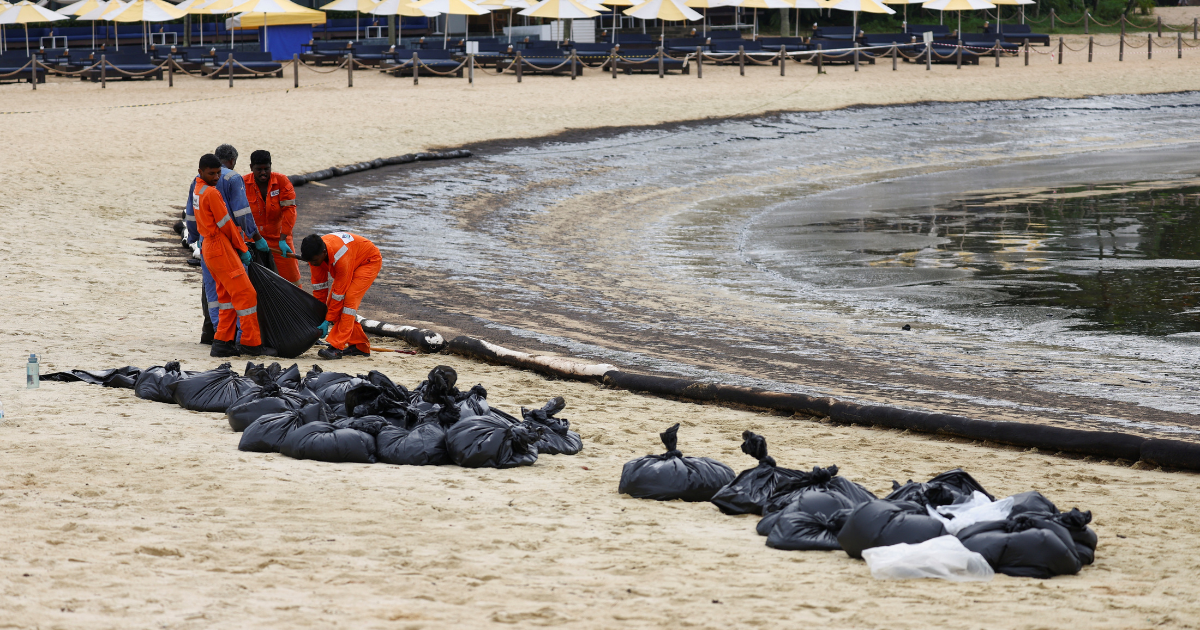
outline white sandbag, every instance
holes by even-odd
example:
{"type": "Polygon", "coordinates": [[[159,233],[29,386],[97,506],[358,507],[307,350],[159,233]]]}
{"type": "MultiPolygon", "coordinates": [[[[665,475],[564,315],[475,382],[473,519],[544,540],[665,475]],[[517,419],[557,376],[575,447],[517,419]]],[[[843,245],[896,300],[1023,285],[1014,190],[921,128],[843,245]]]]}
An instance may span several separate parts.
{"type": "Polygon", "coordinates": [[[930,516],[942,522],[948,534],[955,534],[969,526],[981,522],[1003,520],[1007,519],[1013,508],[1014,502],[1013,496],[996,501],[992,501],[982,493],[975,490],[970,501],[956,504],[940,506],[936,509],[931,507],[926,508],[930,516]]]}
{"type": "Polygon", "coordinates": [[[903,543],[889,546],[877,547],[863,550],[862,555],[870,568],[873,579],[892,580],[922,578],[935,578],[958,582],[977,581],[990,581],[995,573],[981,554],[968,550],[956,536],[945,535],[917,544],[903,543]]]}

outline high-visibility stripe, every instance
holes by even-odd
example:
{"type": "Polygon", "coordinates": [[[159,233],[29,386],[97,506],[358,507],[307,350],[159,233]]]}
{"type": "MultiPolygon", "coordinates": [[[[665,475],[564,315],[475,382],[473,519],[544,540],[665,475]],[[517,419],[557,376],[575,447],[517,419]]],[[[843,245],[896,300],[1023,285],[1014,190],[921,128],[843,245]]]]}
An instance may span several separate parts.
{"type": "Polygon", "coordinates": [[[342,295],[335,294],[331,294],[331,298],[335,301],[341,301],[345,298],[344,294],[342,295]]]}
{"type": "Polygon", "coordinates": [[[232,303],[219,303],[218,301],[217,305],[218,305],[220,309],[225,310],[233,309],[233,307],[232,303]]]}
{"type": "Polygon", "coordinates": [[[254,314],[257,312],[257,306],[248,309],[240,310],[235,311],[237,315],[242,317],[254,314]]]}
{"type": "Polygon", "coordinates": [[[241,209],[237,210],[233,212],[233,216],[236,218],[244,216],[252,212],[251,208],[247,206],[241,209]]]}
{"type": "Polygon", "coordinates": [[[227,181],[231,181],[236,178],[241,178],[234,172],[230,172],[223,177],[227,181]]]}
{"type": "Polygon", "coordinates": [[[348,246],[344,245],[334,254],[333,262],[336,266],[336,264],[340,259],[342,257],[348,252],[348,246]]]}
{"type": "Polygon", "coordinates": [[[227,213],[221,220],[217,222],[216,227],[219,228],[223,227],[230,219],[230,217],[227,213]]]}
{"type": "Polygon", "coordinates": [[[286,201],[281,201],[279,205],[282,207],[289,207],[297,205],[295,200],[284,200],[286,201]]]}
{"type": "MultiPolygon", "coordinates": [[[[207,303],[208,308],[211,309],[220,307],[222,305],[217,301],[211,301],[207,303]]],[[[233,305],[229,305],[230,309],[233,305]]]]}
{"type": "Polygon", "coordinates": [[[358,310],[354,309],[343,308],[342,313],[342,315],[350,315],[355,316],[357,315],[357,311],[358,310]]]}
{"type": "Polygon", "coordinates": [[[208,187],[207,185],[202,183],[199,188],[195,193],[197,196],[204,193],[207,189],[208,187]]]}
{"type": "Polygon", "coordinates": [[[313,284],[312,286],[314,290],[319,290],[330,289],[333,283],[332,279],[327,281],[319,284],[313,284]]]}
{"type": "Polygon", "coordinates": [[[195,222],[195,216],[192,214],[185,214],[185,221],[188,222],[195,222]]]}

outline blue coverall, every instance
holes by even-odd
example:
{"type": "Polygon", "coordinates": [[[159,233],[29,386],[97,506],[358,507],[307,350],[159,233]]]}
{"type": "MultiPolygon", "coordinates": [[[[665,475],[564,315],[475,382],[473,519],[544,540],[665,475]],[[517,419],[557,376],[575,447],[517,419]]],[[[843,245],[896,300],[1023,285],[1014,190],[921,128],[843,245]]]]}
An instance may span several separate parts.
{"type": "MultiPolygon", "coordinates": [[[[216,187],[226,204],[235,222],[247,237],[257,233],[257,228],[247,199],[243,177],[234,171],[222,166],[221,174],[216,187]]],[[[211,322],[215,328],[218,322],[218,314],[221,307],[217,297],[216,286],[201,255],[201,266],[203,286],[211,322]]],[[[199,239],[194,216],[193,194],[194,178],[190,185],[185,208],[185,219],[187,227],[189,245],[199,239]]],[[[233,305],[225,305],[224,308],[231,309],[233,305]]]]}

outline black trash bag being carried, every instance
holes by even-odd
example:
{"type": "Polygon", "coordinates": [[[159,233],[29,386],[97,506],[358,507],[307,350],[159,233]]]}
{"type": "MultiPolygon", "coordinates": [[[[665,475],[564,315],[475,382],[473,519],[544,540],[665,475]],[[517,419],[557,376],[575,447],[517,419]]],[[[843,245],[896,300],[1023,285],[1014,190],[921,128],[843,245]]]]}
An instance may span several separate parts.
{"type": "Polygon", "coordinates": [[[139,398],[165,403],[174,403],[174,398],[170,385],[195,374],[195,372],[182,372],[179,361],[167,362],[164,366],[155,366],[142,371],[135,382],[134,393],[139,398]]]}
{"type": "Polygon", "coordinates": [[[617,492],[639,498],[664,501],[678,499],[695,502],[710,501],[717,491],[734,479],[735,473],[731,468],[718,461],[703,457],[685,457],[676,448],[679,423],[659,435],[668,452],[661,455],[649,455],[631,460],[624,465],[617,492]]]}
{"type": "Polygon", "coordinates": [[[982,522],[969,526],[958,532],[957,536],[967,548],[982,555],[995,571],[1016,577],[1027,577],[1047,579],[1057,575],[1072,575],[1081,571],[1082,563],[1076,552],[1076,545],[1067,529],[1051,518],[1030,514],[1023,514],[1007,520],[982,522]]]}
{"type": "Polygon", "coordinates": [[[247,267],[247,274],[257,294],[257,313],[264,344],[274,348],[280,357],[295,358],[310,349],[320,338],[321,332],[318,327],[326,318],[326,305],[261,264],[253,263],[247,267]]]}
{"type": "Polygon", "coordinates": [[[540,438],[543,429],[522,423],[514,425],[502,417],[490,415],[462,418],[446,430],[446,447],[452,461],[460,466],[471,468],[491,467],[496,468],[507,468],[530,465],[536,462],[538,455],[535,445],[540,438]]]}
{"type": "Polygon", "coordinates": [[[849,509],[837,510],[830,514],[788,508],[778,513],[778,517],[765,542],[768,547],[783,550],[820,550],[829,551],[842,549],[837,537],[849,513],[849,509]]]}
{"type": "Polygon", "coordinates": [[[281,454],[297,459],[306,459],[334,463],[375,463],[375,437],[369,433],[353,428],[340,428],[329,422],[311,422],[290,430],[286,435],[280,447],[281,454]]]}
{"type": "Polygon", "coordinates": [[[967,473],[960,468],[956,468],[933,477],[929,482],[924,483],[909,481],[903,486],[893,480],[893,491],[884,499],[890,501],[907,501],[934,508],[959,503],[970,499],[976,491],[983,493],[990,501],[996,499],[967,473]]]}
{"type": "Polygon", "coordinates": [[[906,501],[890,501],[885,499],[873,501],[859,505],[847,516],[846,521],[838,536],[839,545],[853,558],[862,559],[862,551],[866,549],[903,543],[918,543],[947,534],[941,522],[929,516],[924,506],[906,501]]]}
{"type": "Polygon", "coordinates": [[[583,449],[582,437],[577,433],[569,430],[570,426],[569,420],[554,415],[566,407],[566,400],[562,397],[555,397],[540,409],[528,410],[522,408],[521,412],[525,422],[544,429],[542,436],[535,445],[539,454],[554,455],[560,454],[569,455],[575,455],[583,449]]]}
{"type": "Polygon", "coordinates": [[[383,427],[376,437],[376,457],[378,462],[399,465],[441,465],[451,463],[446,444],[446,429],[438,422],[435,415],[432,420],[420,422],[410,430],[406,427],[391,425],[383,427]]]}
{"type": "Polygon", "coordinates": [[[876,499],[875,495],[859,484],[838,475],[838,467],[834,465],[824,468],[817,466],[810,472],[781,480],[763,505],[763,516],[756,528],[759,535],[768,536],[780,512],[794,504],[803,497],[807,498],[802,506],[805,511],[819,510],[824,513],[845,507],[853,507],[876,499]],[[810,493],[835,495],[826,501],[810,493]]]}
{"type": "Polygon", "coordinates": [[[275,383],[282,387],[295,390],[300,388],[301,379],[298,364],[294,364],[285,370],[276,362],[267,365],[248,362],[244,373],[246,377],[250,378],[260,385],[266,385],[270,383],[275,383]]]}
{"type": "Polygon", "coordinates": [[[745,430],[742,435],[743,441],[741,448],[743,452],[760,461],[756,467],[744,470],[732,481],[717,492],[711,500],[724,514],[763,514],[763,505],[779,483],[786,479],[807,479],[807,473],[777,467],[775,460],[768,455],[765,437],[745,430]]]}
{"type": "Polygon", "coordinates": [[[295,410],[309,404],[325,404],[310,392],[299,392],[283,388],[275,383],[271,383],[243,396],[227,409],[226,414],[231,429],[235,432],[241,432],[261,416],[295,410]]]}
{"type": "Polygon", "coordinates": [[[39,381],[80,382],[100,385],[107,387],[133,389],[141,372],[140,368],[129,366],[121,368],[95,371],[75,370],[39,375],[39,381]]]}
{"type": "Polygon", "coordinates": [[[224,363],[216,369],[196,374],[186,379],[178,381],[168,386],[172,392],[174,402],[187,409],[195,411],[226,412],[229,407],[257,387],[253,380],[236,374],[230,367],[231,363],[224,363]]]}
{"type": "Polygon", "coordinates": [[[289,432],[296,428],[312,422],[327,422],[328,418],[325,406],[313,403],[295,410],[262,416],[247,427],[242,434],[238,447],[240,451],[261,452],[278,452],[289,432]]]}

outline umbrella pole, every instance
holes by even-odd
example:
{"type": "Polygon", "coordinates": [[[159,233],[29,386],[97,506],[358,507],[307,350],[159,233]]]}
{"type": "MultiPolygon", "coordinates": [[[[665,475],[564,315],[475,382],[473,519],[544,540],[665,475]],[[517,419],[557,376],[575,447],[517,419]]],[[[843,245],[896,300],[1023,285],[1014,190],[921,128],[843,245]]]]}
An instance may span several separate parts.
{"type": "MultiPolygon", "coordinates": [[[[267,21],[267,15],[264,11],[264,22],[263,26],[264,40],[264,52],[270,52],[269,47],[269,35],[267,21]]],[[[356,14],[356,23],[358,18],[356,14]]]]}
{"type": "Polygon", "coordinates": [[[27,58],[31,57],[31,53],[29,44],[28,29],[28,25],[26,22],[24,26],[25,32],[25,37],[27,54],[27,58]]]}
{"type": "Polygon", "coordinates": [[[852,19],[852,40],[856,48],[857,42],[857,35],[858,31],[857,26],[857,17],[858,11],[854,11],[852,19]]]}
{"type": "Polygon", "coordinates": [[[961,25],[961,15],[962,11],[961,10],[957,12],[958,16],[958,25],[956,34],[958,40],[962,40],[961,25]]]}
{"type": "Polygon", "coordinates": [[[119,23],[113,21],[114,33],[114,38],[115,48],[119,53],[119,23]]]}
{"type": "Polygon", "coordinates": [[[355,40],[358,41],[359,39],[359,15],[356,11],[356,31],[355,40]]]}

